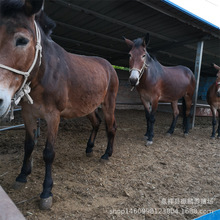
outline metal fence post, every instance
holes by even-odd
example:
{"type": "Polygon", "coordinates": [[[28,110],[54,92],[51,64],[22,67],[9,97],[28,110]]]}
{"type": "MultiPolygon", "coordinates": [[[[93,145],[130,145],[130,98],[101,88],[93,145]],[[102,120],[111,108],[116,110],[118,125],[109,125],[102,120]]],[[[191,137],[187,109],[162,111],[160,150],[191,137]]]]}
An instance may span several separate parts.
{"type": "Polygon", "coordinates": [[[199,43],[198,41],[197,47],[196,58],[194,72],[196,80],[196,87],[194,97],[193,115],[192,128],[194,127],[195,123],[196,108],[198,95],[199,83],[200,79],[200,75],[202,60],[203,51],[204,41],[200,41],[199,43]]]}

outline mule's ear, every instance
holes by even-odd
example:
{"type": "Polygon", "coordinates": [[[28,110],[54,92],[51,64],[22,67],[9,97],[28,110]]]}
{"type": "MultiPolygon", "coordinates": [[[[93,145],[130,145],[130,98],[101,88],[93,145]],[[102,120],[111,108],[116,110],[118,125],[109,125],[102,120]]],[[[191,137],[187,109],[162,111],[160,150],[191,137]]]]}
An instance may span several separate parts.
{"type": "Polygon", "coordinates": [[[147,47],[149,43],[149,33],[147,33],[145,37],[143,39],[143,46],[147,48],[147,47]]]}
{"type": "Polygon", "coordinates": [[[213,63],[213,67],[217,70],[219,71],[220,69],[220,67],[217,65],[213,63]]]}
{"type": "Polygon", "coordinates": [[[130,40],[125,38],[126,37],[123,37],[125,41],[129,48],[132,48],[134,44],[133,41],[130,40]]]}
{"type": "Polygon", "coordinates": [[[26,15],[30,16],[35,14],[39,12],[41,9],[43,5],[44,1],[45,0],[25,0],[24,7],[24,8],[26,15]]]}

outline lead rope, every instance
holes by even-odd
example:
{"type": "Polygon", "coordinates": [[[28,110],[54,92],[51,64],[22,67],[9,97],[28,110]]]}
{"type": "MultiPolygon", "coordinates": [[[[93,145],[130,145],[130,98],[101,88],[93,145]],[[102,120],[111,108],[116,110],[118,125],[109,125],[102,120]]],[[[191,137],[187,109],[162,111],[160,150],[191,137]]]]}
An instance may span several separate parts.
{"type": "Polygon", "coordinates": [[[37,61],[39,53],[40,51],[40,57],[39,66],[41,65],[42,51],[41,40],[41,36],[40,31],[35,21],[34,21],[36,33],[36,37],[37,39],[35,55],[34,60],[31,66],[27,72],[25,72],[9,67],[2,64],[0,64],[0,68],[2,68],[18,74],[24,76],[24,80],[22,85],[18,91],[14,96],[14,97],[11,101],[11,106],[8,110],[5,115],[6,116],[11,109],[10,116],[10,121],[14,119],[14,108],[20,101],[23,97],[25,97],[29,104],[33,104],[33,100],[30,96],[29,94],[31,90],[30,85],[31,82],[28,82],[27,84],[27,80],[37,61]]]}

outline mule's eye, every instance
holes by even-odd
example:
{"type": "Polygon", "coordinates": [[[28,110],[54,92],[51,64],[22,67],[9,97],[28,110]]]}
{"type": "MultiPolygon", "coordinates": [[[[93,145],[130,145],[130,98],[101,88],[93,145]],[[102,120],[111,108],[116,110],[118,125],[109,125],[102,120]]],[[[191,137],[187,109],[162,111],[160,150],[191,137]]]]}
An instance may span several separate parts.
{"type": "Polygon", "coordinates": [[[28,39],[23,37],[19,37],[16,41],[16,46],[24,46],[28,44],[29,40],[28,39]]]}
{"type": "Polygon", "coordinates": [[[144,58],[146,57],[146,54],[145,54],[141,57],[144,58]]]}

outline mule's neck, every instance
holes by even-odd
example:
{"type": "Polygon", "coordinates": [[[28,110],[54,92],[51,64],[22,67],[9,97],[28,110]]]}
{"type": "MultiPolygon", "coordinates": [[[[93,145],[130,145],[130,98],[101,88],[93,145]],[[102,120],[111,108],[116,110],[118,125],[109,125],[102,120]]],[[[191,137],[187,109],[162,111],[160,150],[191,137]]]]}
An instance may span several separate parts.
{"type": "Polygon", "coordinates": [[[146,87],[146,85],[155,84],[159,79],[160,78],[163,71],[162,65],[155,59],[153,59],[146,51],[146,68],[144,70],[142,78],[140,80],[140,87],[146,87]]]}

